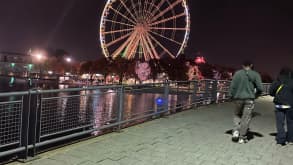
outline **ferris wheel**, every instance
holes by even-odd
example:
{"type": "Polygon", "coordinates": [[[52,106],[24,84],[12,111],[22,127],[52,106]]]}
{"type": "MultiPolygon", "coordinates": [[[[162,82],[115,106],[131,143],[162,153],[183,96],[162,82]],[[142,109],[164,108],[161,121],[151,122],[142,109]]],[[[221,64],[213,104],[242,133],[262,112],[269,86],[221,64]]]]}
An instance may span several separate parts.
{"type": "Polygon", "coordinates": [[[190,30],[190,16],[186,0],[108,0],[104,8],[100,24],[100,41],[102,50],[105,56],[115,59],[116,57],[121,56],[127,59],[143,59],[147,61],[151,59],[159,59],[166,56],[173,58],[178,57],[183,51],[186,46],[190,30]]]}

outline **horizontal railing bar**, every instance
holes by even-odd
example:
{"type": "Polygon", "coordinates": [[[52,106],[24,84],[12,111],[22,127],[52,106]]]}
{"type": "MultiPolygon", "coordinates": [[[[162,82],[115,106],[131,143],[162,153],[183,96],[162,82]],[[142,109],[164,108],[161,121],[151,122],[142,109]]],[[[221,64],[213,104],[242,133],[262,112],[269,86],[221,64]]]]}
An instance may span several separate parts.
{"type": "Polygon", "coordinates": [[[66,133],[71,131],[75,131],[76,130],[85,128],[93,126],[92,123],[91,125],[87,125],[75,128],[69,129],[62,131],[61,131],[54,133],[43,135],[40,136],[40,138],[44,138],[56,135],[66,133]]]}
{"type": "Polygon", "coordinates": [[[24,147],[20,147],[18,148],[13,149],[6,151],[0,152],[0,158],[3,157],[18,153],[23,151],[27,149],[24,147]]]}
{"type": "Polygon", "coordinates": [[[10,92],[4,93],[0,92],[0,97],[4,97],[15,96],[20,96],[27,95],[31,92],[27,91],[23,91],[25,92],[10,92]]]}
{"type": "Polygon", "coordinates": [[[0,146],[0,149],[6,147],[14,145],[20,144],[19,140],[18,142],[8,143],[10,144],[4,144],[0,146]]]}
{"type": "Polygon", "coordinates": [[[4,104],[17,103],[22,103],[22,100],[19,100],[15,101],[10,101],[0,102],[0,104],[4,104]]]}
{"type": "Polygon", "coordinates": [[[120,88],[121,86],[120,84],[119,86],[117,85],[115,86],[99,86],[89,87],[79,88],[75,88],[59,89],[43,90],[38,90],[38,93],[42,94],[49,93],[64,92],[70,92],[79,91],[88,90],[103,89],[116,88],[120,88]]]}

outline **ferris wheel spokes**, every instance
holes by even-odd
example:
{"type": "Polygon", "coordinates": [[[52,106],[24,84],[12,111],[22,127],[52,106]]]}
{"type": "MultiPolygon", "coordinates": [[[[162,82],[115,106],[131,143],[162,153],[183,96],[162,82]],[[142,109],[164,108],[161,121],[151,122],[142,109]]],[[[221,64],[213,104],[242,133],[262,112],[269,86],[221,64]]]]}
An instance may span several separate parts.
{"type": "Polygon", "coordinates": [[[123,57],[130,59],[137,57],[139,58],[143,58],[147,61],[151,59],[158,59],[166,55],[172,58],[176,58],[180,53],[185,48],[189,34],[189,12],[186,4],[186,0],[108,0],[108,1],[104,10],[100,26],[100,35],[103,52],[106,57],[111,57],[115,58],[121,55],[123,57]],[[181,1],[183,5],[179,5],[181,1]]]}
{"type": "Polygon", "coordinates": [[[183,1],[181,0],[177,0],[170,5],[164,10],[162,11],[157,15],[151,19],[151,22],[155,21],[160,17],[162,16],[170,10],[171,10],[177,5],[183,1]]]}
{"type": "MultiPolygon", "coordinates": [[[[164,3],[165,1],[166,0],[161,0],[159,4],[157,5],[158,9],[160,9],[164,3]]],[[[151,18],[150,19],[154,17],[154,15],[160,10],[156,10],[154,9],[151,13],[151,18]]]]}
{"type": "Polygon", "coordinates": [[[137,22],[137,17],[135,17],[127,6],[124,2],[125,1],[121,0],[121,3],[130,15],[135,22],[137,22]]]}
{"type": "Polygon", "coordinates": [[[176,20],[178,18],[185,16],[185,15],[184,11],[183,13],[179,14],[176,15],[171,17],[162,19],[162,20],[151,23],[149,26],[151,26],[163,23],[167,22],[171,20],[176,20]]]}
{"type": "Polygon", "coordinates": [[[136,4],[132,1],[134,0],[130,0],[132,8],[137,19],[139,17],[139,13],[138,15],[135,5],[136,4]]]}
{"type": "Polygon", "coordinates": [[[106,19],[105,20],[105,21],[117,24],[124,25],[132,27],[134,27],[134,25],[129,24],[117,21],[106,19]]]}
{"type": "Polygon", "coordinates": [[[104,32],[104,34],[111,34],[123,32],[132,31],[135,29],[133,28],[128,28],[130,29],[126,29],[116,30],[104,32]]]}
{"type": "Polygon", "coordinates": [[[166,39],[175,43],[181,46],[183,44],[171,38],[169,38],[158,33],[153,31],[150,31],[150,33],[154,34],[162,38],[166,39]]]}
{"type": "Polygon", "coordinates": [[[177,57],[175,56],[164,46],[156,39],[151,35],[149,35],[151,39],[157,43],[170,57],[174,59],[175,58],[177,57]]]}
{"type": "Polygon", "coordinates": [[[154,57],[153,53],[150,47],[149,43],[146,39],[146,34],[144,34],[142,40],[142,42],[144,46],[143,50],[145,51],[144,54],[146,61],[150,60],[148,59],[153,59],[154,57]]]}
{"type": "Polygon", "coordinates": [[[176,28],[162,27],[150,27],[150,29],[155,30],[170,30],[181,31],[185,31],[188,29],[186,28],[180,28],[174,27],[176,28]]]}
{"type": "Polygon", "coordinates": [[[109,47],[118,42],[126,38],[132,34],[132,32],[130,32],[120,37],[115,40],[112,41],[105,45],[108,47],[109,47]]]}
{"type": "Polygon", "coordinates": [[[150,37],[148,36],[151,34],[147,33],[146,38],[151,47],[151,49],[154,54],[155,59],[159,59],[160,58],[155,48],[155,47],[151,41],[150,37]]]}
{"type": "Polygon", "coordinates": [[[112,7],[113,6],[108,7],[113,10],[113,11],[121,16],[127,20],[135,25],[137,23],[135,21],[131,20],[131,19],[120,12],[112,7]]]}
{"type": "Polygon", "coordinates": [[[116,50],[113,54],[113,57],[116,58],[125,48],[131,41],[132,40],[133,40],[136,35],[136,32],[134,31],[130,33],[130,37],[117,49],[116,50]]]}

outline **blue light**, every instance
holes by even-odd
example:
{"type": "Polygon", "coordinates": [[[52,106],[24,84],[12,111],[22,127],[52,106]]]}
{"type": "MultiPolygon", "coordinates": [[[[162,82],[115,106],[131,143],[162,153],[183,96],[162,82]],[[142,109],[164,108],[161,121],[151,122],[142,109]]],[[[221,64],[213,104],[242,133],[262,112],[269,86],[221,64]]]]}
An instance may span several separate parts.
{"type": "Polygon", "coordinates": [[[163,98],[159,97],[156,99],[156,103],[158,106],[162,106],[164,103],[164,102],[163,98]]]}

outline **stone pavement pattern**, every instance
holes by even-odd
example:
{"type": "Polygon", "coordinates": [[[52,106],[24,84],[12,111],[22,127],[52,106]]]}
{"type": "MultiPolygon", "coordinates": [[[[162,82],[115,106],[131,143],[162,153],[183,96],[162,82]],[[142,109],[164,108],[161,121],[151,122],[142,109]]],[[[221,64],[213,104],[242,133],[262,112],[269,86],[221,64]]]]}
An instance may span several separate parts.
{"type": "MultiPolygon", "coordinates": [[[[293,161],[293,145],[282,147],[275,144],[274,136],[269,134],[275,133],[275,123],[272,99],[267,97],[258,100],[256,105],[255,114],[251,124],[251,131],[255,133],[252,139],[246,144],[240,144],[231,142],[231,135],[227,133],[232,127],[232,119],[233,103],[225,103],[198,108],[155,120],[139,125],[124,129],[122,133],[112,133],[79,143],[68,146],[39,155],[40,159],[24,164],[39,165],[291,165],[293,161]]],[[[10,165],[22,164],[14,162],[10,165]]]]}

